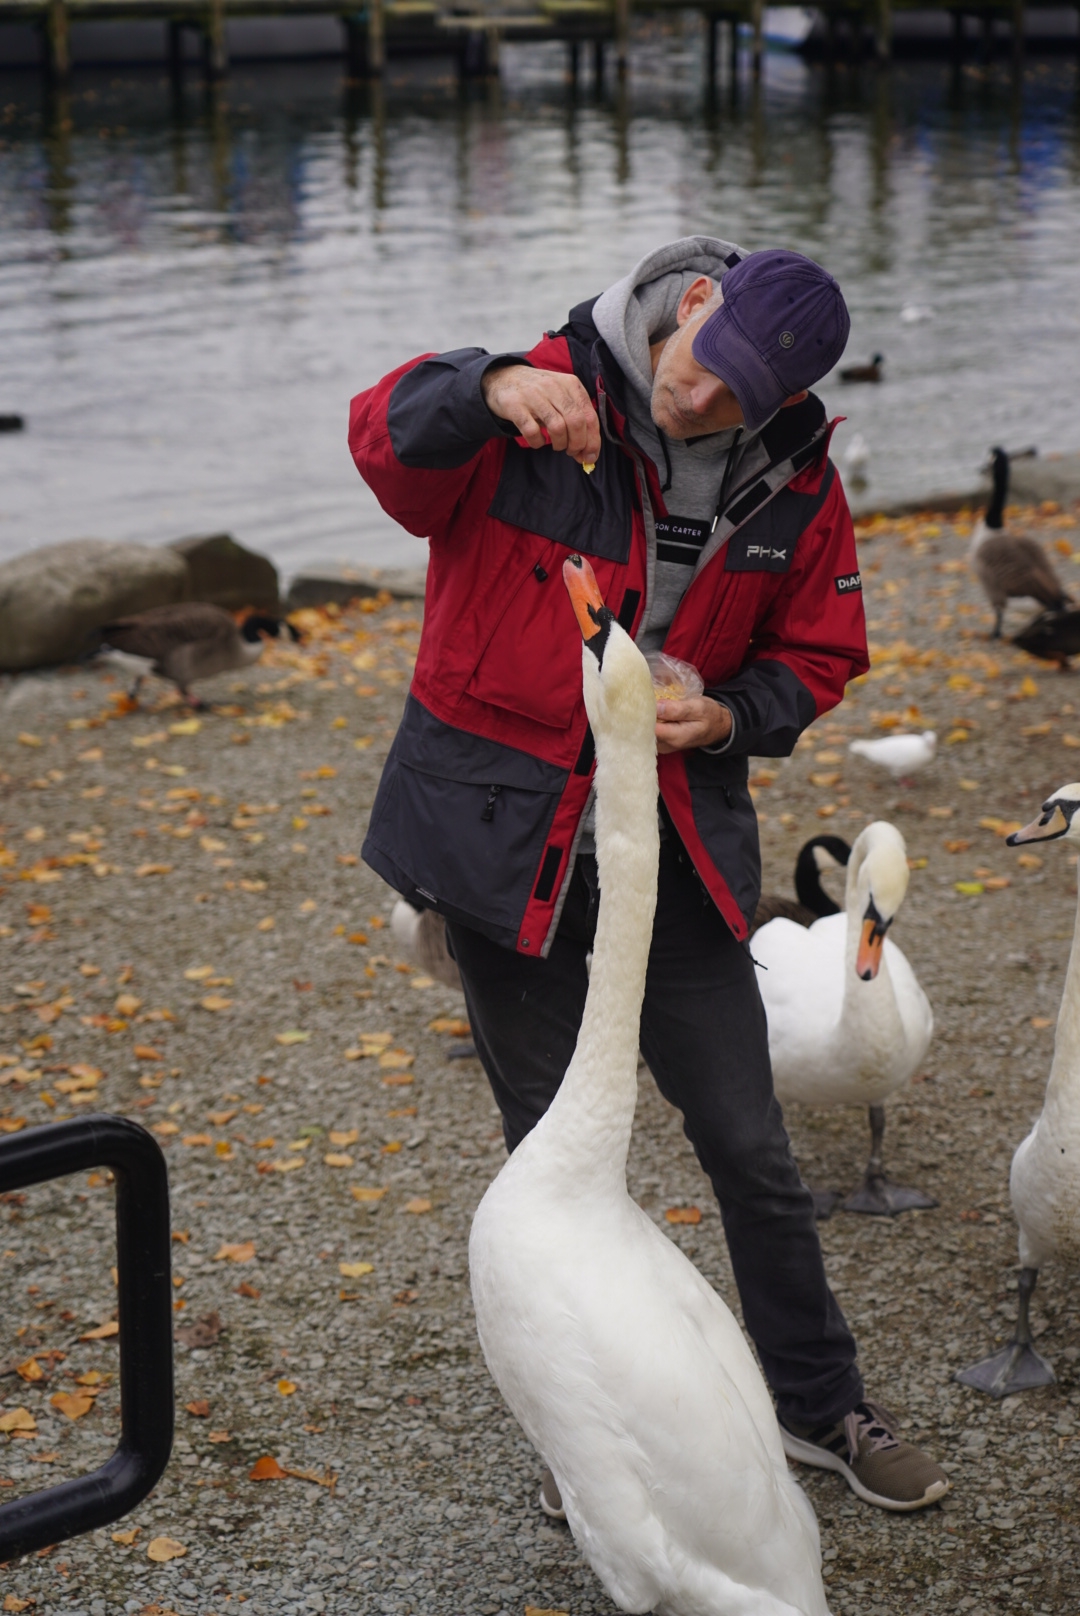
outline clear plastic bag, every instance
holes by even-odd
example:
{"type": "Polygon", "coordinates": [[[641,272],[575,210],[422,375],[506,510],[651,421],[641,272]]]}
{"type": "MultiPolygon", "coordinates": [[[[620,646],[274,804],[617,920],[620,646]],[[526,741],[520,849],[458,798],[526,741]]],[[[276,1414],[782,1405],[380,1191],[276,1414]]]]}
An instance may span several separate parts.
{"type": "Polygon", "coordinates": [[[660,651],[653,651],[646,654],[646,660],[649,667],[657,700],[681,700],[701,695],[705,689],[702,677],[693,665],[660,651]]]}

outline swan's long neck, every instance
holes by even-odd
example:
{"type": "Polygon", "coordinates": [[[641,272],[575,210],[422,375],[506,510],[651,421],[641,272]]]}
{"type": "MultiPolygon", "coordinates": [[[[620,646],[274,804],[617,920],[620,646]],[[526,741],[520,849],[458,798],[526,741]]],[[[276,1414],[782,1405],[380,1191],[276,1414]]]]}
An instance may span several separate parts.
{"type": "Polygon", "coordinates": [[[1071,1106],[1080,1105],[1080,899],[1078,899],[1077,917],[1055,1037],[1054,1054],[1046,1094],[1047,1102],[1066,1102],[1071,1106]]]}
{"type": "Polygon", "coordinates": [[[625,1182],[625,1164],[636,1103],[639,1026],[656,901],[659,848],[655,743],[651,729],[640,737],[611,739],[598,734],[596,841],[601,894],[588,993],[576,1047],[559,1093],[540,1125],[557,1168],[577,1194],[625,1182]]]}
{"type": "Polygon", "coordinates": [[[884,950],[876,976],[869,982],[859,979],[856,969],[865,900],[858,889],[857,873],[849,877],[846,898],[846,920],[844,988],[840,1023],[847,1037],[855,1032],[866,1033],[876,1045],[902,1047],[902,1025],[893,984],[884,950]]]}

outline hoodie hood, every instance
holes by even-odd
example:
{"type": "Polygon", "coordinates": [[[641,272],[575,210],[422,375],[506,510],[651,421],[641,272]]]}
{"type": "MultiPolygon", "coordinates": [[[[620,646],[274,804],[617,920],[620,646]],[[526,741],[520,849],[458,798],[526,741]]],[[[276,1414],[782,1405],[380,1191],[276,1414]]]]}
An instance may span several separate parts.
{"type": "Polygon", "coordinates": [[[718,238],[691,236],[670,243],[646,255],[632,271],[602,294],[593,307],[592,319],[632,390],[647,405],[651,399],[653,378],[650,344],[670,336],[677,328],[676,310],[683,295],[694,280],[705,274],[718,284],[727,269],[747,254],[744,249],[718,238]]]}

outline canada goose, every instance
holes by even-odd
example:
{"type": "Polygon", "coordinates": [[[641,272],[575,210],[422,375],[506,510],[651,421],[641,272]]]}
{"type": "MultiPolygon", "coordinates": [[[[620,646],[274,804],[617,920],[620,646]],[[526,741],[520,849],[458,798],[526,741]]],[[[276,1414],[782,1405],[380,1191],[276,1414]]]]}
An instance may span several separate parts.
{"type": "Polygon", "coordinates": [[[884,362],[884,356],[877,352],[868,364],[855,365],[846,367],[840,371],[840,380],[844,383],[879,383],[882,379],[882,369],[884,362]]]}
{"type": "MultiPolygon", "coordinates": [[[[956,1380],[998,1397],[1052,1383],[1056,1378],[1049,1364],[1033,1349],[1028,1312],[1040,1268],[1050,1257],[1058,1256],[1075,1265],[1080,1261],[1080,1018],[1080,904],[1078,910],[1059,1013],[1052,1062],[1040,1116],[1013,1156],[1010,1178],[1010,1196],[1019,1227],[1018,1313],[1015,1334],[1003,1349],[956,1375],[956,1380]]],[[[1007,838],[1009,846],[1061,838],[1080,843],[1080,782],[1063,786],[1043,804],[1039,818],[1007,838]]]]}
{"type": "Polygon", "coordinates": [[[659,846],[654,689],[645,658],[604,605],[589,565],[575,555],[563,565],[583,636],[583,685],[597,753],[596,840],[601,892],[590,981],[576,1048],[555,1100],[489,1186],[472,1223],[469,1257],[478,1335],[489,1369],[511,1409],[549,1467],[578,1547],[620,1610],[676,1616],[827,1616],[816,1519],[806,1497],[788,1470],[776,1415],[759,1368],[732,1314],[695,1267],[627,1194],[625,1168],[637,1097],[638,1034],[657,893],[659,846]]]}
{"type": "Polygon", "coordinates": [[[1027,597],[1035,599],[1045,608],[1061,611],[1070,604],[1070,600],[1041,545],[1028,535],[1007,533],[1003,513],[1009,485],[1009,456],[1002,447],[991,450],[993,493],[985,515],[976,523],[968,553],[968,559],[996,614],[992,638],[1000,638],[1004,613],[1009,599],[1027,597]]]}
{"type": "Polygon", "coordinates": [[[1063,670],[1068,669],[1070,656],[1080,654],[1080,609],[1073,607],[1065,610],[1040,612],[1012,637],[1012,643],[1036,657],[1058,663],[1063,670]]]}
{"type": "Polygon", "coordinates": [[[189,687],[193,681],[250,665],[261,657],[265,635],[276,638],[284,625],[295,643],[301,636],[287,619],[252,613],[239,626],[225,609],[208,603],[189,602],[162,606],[101,626],[102,643],[97,658],[135,674],[129,697],[135,701],[144,678],[151,673],[173,682],[184,699],[197,709],[207,706],[192,696],[189,687]]]}
{"type": "Polygon", "coordinates": [[[849,751],[888,771],[898,783],[907,782],[911,776],[927,767],[934,759],[936,752],[936,731],[926,731],[919,734],[904,732],[870,740],[854,740],[849,745],[849,751]]]}
{"type": "MultiPolygon", "coordinates": [[[[884,1100],[918,1072],[932,1036],[933,1018],[928,1000],[904,954],[885,936],[906,894],[909,875],[904,839],[893,825],[880,820],[867,826],[855,841],[847,867],[845,913],[824,917],[806,930],[783,919],[774,920],[755,934],[753,948],[767,1020],[775,1086],[781,1101],[797,1100],[810,1106],[865,1105],[869,1108],[871,1151],[862,1186],[843,1203],[846,1210],[882,1215],[937,1205],[927,1194],[890,1183],[882,1166],[882,1141],[885,1125],[884,1100]]],[[[820,1216],[827,1206],[815,1196],[820,1216]]]]}
{"type": "Polygon", "coordinates": [[[757,903],[750,936],[774,919],[782,917],[808,928],[817,919],[827,915],[839,913],[839,906],[821,885],[820,876],[826,870],[846,867],[850,854],[850,845],[841,838],[829,835],[813,837],[803,845],[796,861],[794,879],[797,901],[775,894],[763,894],[757,903]]]}

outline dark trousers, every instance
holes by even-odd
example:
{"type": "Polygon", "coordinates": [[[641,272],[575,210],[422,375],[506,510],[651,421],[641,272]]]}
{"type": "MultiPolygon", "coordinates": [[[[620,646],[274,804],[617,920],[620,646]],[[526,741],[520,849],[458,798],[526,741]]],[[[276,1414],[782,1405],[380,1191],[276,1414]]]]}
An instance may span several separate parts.
{"type": "MultiPolygon", "coordinates": [[[[782,1415],[809,1425],[837,1421],[863,1397],[854,1340],[826,1281],[810,1195],[800,1179],[773,1087],[764,1012],[749,951],[734,939],[677,842],[662,843],[657,907],[641,1022],[640,1047],[663,1095],[683,1113],[685,1131],[717,1196],[746,1323],[782,1415]]],[[[575,1046],[588,984],[586,956],[593,943],[598,903],[596,859],[580,856],[548,959],[534,959],[509,951],[462,924],[447,923],[451,948],[460,969],[475,1044],[502,1113],[507,1147],[511,1152],[545,1112],[557,1091],[575,1046]]]]}

